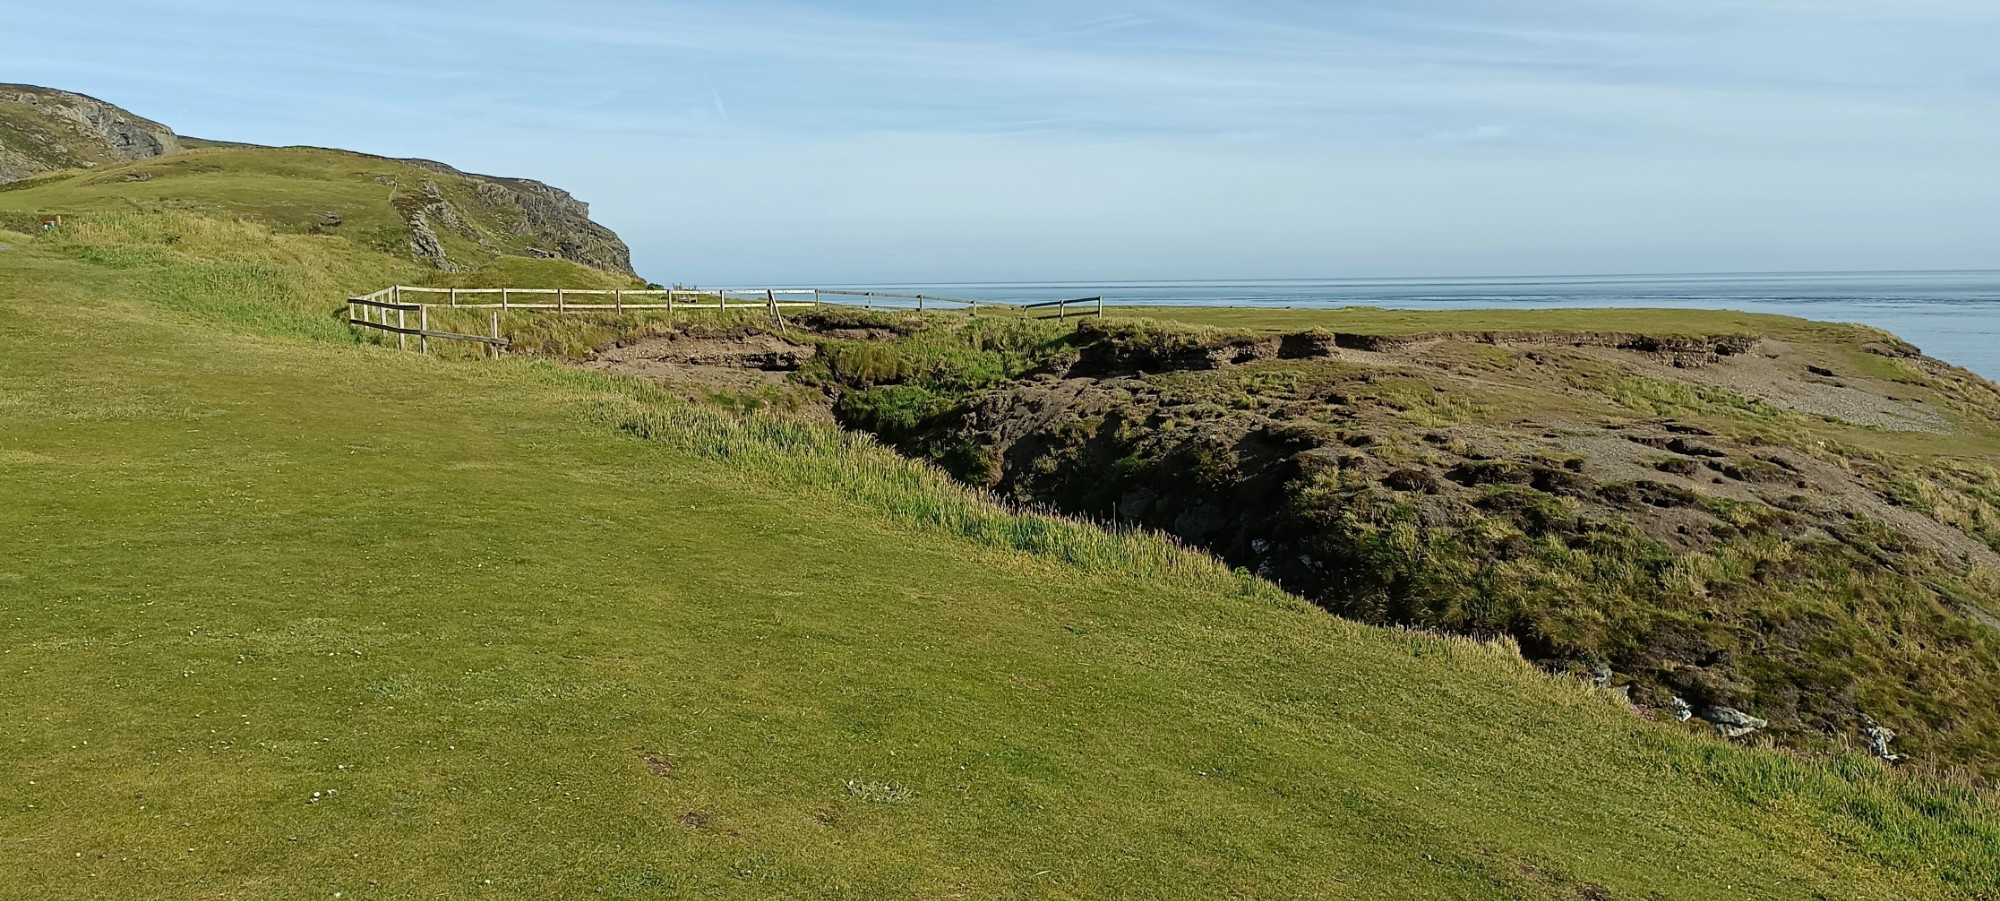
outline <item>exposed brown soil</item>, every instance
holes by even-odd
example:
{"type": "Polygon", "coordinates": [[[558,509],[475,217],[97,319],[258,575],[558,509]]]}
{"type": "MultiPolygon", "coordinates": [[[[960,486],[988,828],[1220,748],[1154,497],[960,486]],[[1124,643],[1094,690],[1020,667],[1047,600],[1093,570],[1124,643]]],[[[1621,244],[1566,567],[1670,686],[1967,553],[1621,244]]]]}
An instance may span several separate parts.
{"type": "Polygon", "coordinates": [[[643,338],[633,343],[604,350],[582,364],[588,368],[634,375],[667,384],[714,391],[740,392],[754,391],[761,387],[781,385],[815,353],[814,346],[765,333],[724,334],[719,335],[685,332],[643,338]]]}
{"type": "MultiPolygon", "coordinates": [[[[1807,509],[1833,516],[1859,515],[1888,524],[1952,555],[2000,566],[2000,554],[1963,532],[1891,502],[1858,473],[1804,453],[1684,434],[1670,422],[1611,424],[1529,414],[1503,422],[1480,421],[1425,430],[1424,441],[1446,461],[1425,469],[1377,459],[1365,449],[1395,444],[1394,433],[1410,431],[1397,410],[1364,403],[1371,379],[1364,373],[1355,390],[1320,391],[1243,414],[1193,403],[1189,419],[1200,419],[1211,443],[1239,448],[1251,433],[1318,417],[1346,429],[1337,448],[1307,452],[1333,468],[1367,468],[1384,484],[1415,483],[1432,495],[1454,480],[1469,489],[1504,483],[1531,485],[1551,471],[1546,462],[1567,459],[1582,461],[1553,492],[1576,499],[1596,515],[1628,517],[1656,539],[1684,549],[1702,546],[1713,516],[1676,509],[1693,504],[1632,503],[1629,497],[1609,498],[1584,486],[1624,482],[1652,482],[1711,497],[1807,509]],[[1511,476],[1469,480],[1445,475],[1452,465],[1516,461],[1511,476]],[[1391,434],[1362,432],[1371,424],[1391,434]]],[[[1827,377],[1777,363],[1793,350],[1783,342],[1751,339],[1653,339],[1627,334],[1472,333],[1399,337],[1336,335],[1293,336],[1238,344],[1171,359],[1086,353],[1061,377],[999,391],[976,404],[966,423],[1003,462],[995,488],[1020,495],[1017,473],[1037,472],[1042,439],[1115,414],[1128,423],[1173,401],[1139,366],[1224,370],[1276,359],[1325,358],[1382,373],[1417,372],[1440,390],[1579,393],[1556,373],[1538,379],[1535,364],[1486,373],[1462,365],[1467,344],[1529,352],[1554,348],[1661,380],[1691,382],[1732,391],[1784,410],[1896,431],[1943,432],[1949,423],[1940,412],[1855,387],[1821,384],[1827,377]]],[[[1144,487],[1119,505],[1125,515],[1143,517],[1152,501],[1144,487]]],[[[1205,517],[1177,521],[1173,530],[1199,541],[1205,536],[1186,534],[1205,517]]]]}
{"type": "MultiPolygon", "coordinates": [[[[1820,746],[1855,740],[1870,721],[1894,722],[1913,754],[2000,771],[1971,707],[1939,704],[1923,685],[1947,672],[1982,697],[2000,697],[2000,620],[1984,612],[1986,573],[2000,569],[1993,539],[1940,520],[1912,492],[1949,491],[1893,452],[1868,453],[1841,443],[1893,434],[1958,437],[1956,416],[1998,417],[1990,386],[1889,341],[1801,346],[1746,335],[1658,337],[1620,333],[1465,332],[1389,337],[1318,332],[1264,338],[1085,324],[1069,350],[996,387],[963,392],[911,421],[908,390],[871,375],[837,386],[840,416],[997,493],[1035,504],[1171,533],[1348,617],[1515,639],[1527,655],[1553,668],[1600,673],[1645,709],[1734,707],[1767,719],[1778,740],[1820,746]],[[1863,352],[1909,360],[1912,381],[1866,377],[1863,352]],[[870,402],[869,391],[905,391],[870,402]]],[[[1962,514],[1983,502],[1962,493],[1944,501],[1962,514]]]]}
{"type": "Polygon", "coordinates": [[[1441,332],[1406,335],[1381,335],[1318,331],[1266,338],[1245,337],[1223,342],[1161,346],[1148,344],[1099,343],[1087,347],[1070,374],[1080,375],[1215,369],[1271,360],[1331,358],[1390,363],[1421,361],[1428,350],[1443,345],[1482,345],[1521,348],[1601,348],[1629,352],[1679,368],[1706,365],[1748,352],[1759,339],[1739,335],[1662,337],[1620,332],[1541,332],[1519,331],[1441,332]]]}
{"type": "Polygon", "coordinates": [[[937,461],[967,481],[1022,501],[1170,533],[1360,621],[1512,637],[1529,657],[1553,668],[1598,674],[1644,710],[1737,708],[1767,719],[1778,740],[1816,747],[1855,741],[1869,722],[1893,722],[1909,755],[2000,773],[2000,751],[1986,749],[1985,712],[1941,703],[1922,686],[1949,673],[1966,697],[2000,697],[2000,619],[1991,614],[1982,572],[2000,571],[1994,536],[1942,520],[1913,491],[1938,492],[1958,515],[1999,519],[1975,484],[1958,493],[1898,456],[1840,444],[1858,434],[1876,447],[1885,433],[1952,440],[1969,417],[2000,420],[2000,391],[1872,333],[1865,346],[1803,345],[1743,335],[1657,337],[1627,333],[1454,332],[1390,337],[1326,332],[1260,337],[1086,323],[981,389],[939,369],[994,336],[914,336],[921,324],[812,320],[778,333],[683,326],[602,351],[587,365],[705,392],[773,391],[799,370],[845,424],[872,431],[909,454],[937,461]],[[1900,359],[1912,377],[1885,382],[1861,352],[1900,359]]]}
{"type": "Polygon", "coordinates": [[[674,773],[674,766],[658,755],[641,752],[641,757],[648,769],[653,775],[665,778],[671,777],[674,773]]]}

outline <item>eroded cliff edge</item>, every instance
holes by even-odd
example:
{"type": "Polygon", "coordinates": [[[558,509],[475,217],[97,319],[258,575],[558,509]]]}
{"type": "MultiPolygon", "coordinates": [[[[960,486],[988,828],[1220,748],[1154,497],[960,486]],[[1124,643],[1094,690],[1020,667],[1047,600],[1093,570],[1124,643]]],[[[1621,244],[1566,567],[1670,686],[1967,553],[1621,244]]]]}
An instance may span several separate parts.
{"type": "Polygon", "coordinates": [[[808,317],[787,330],[627,335],[602,348],[598,365],[674,380],[678,349],[700,347],[705,368],[728,367],[732,341],[747,348],[741,366],[827,390],[838,419],[1009,497],[1105,521],[1169,532],[1353,619],[1513,639],[1531,659],[1627,693],[1642,714],[1805,747],[1858,746],[1930,767],[2000,775],[2000,618],[1994,618],[2000,560],[2000,390],[1876,330],[1772,319],[1765,330],[1612,331],[1439,329],[1397,334],[1316,330],[1283,334],[1245,334],[1136,321],[1087,322],[1081,328],[996,319],[954,322],[841,314],[808,317]]]}

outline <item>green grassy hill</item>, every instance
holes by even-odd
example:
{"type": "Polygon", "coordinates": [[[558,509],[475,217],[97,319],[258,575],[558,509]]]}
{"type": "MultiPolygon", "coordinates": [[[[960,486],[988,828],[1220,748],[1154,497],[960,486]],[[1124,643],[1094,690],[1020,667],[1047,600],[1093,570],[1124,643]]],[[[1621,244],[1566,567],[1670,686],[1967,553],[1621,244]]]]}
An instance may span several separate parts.
{"type": "Polygon", "coordinates": [[[627,250],[614,234],[589,221],[582,205],[543,185],[466,175],[445,167],[317,148],[223,147],[194,149],[159,158],[100,166],[86,172],[52,172],[0,187],[0,207],[12,211],[0,224],[24,230],[48,215],[109,211],[182,211],[225,215],[259,222],[285,233],[338,236],[384,254],[414,259],[442,277],[476,270],[510,258],[538,257],[586,263],[633,286],[627,250]]]}
{"type": "Polygon", "coordinates": [[[562,190],[532,180],[474,175],[428,160],[397,160],[321,148],[263,146],[178,137],[168,127],[91,97],[36,86],[0,84],[0,190],[8,193],[0,226],[28,232],[47,218],[82,212],[160,210],[203,212],[251,219],[287,233],[340,235],[368,248],[411,259],[446,275],[461,275],[510,257],[566,261],[610,274],[621,285],[635,279],[627,248],[616,234],[589,219],[589,207],[562,190]]]}
{"type": "Polygon", "coordinates": [[[35,173],[64,169],[85,169],[178,152],[181,146],[170,128],[91,97],[32,85],[0,84],[0,185],[35,173]]]}
{"type": "Polygon", "coordinates": [[[1,234],[0,423],[0,858],[0,897],[1054,896],[1059,897],[1952,897],[2000,892],[2000,818],[1984,795],[1894,775],[1856,754],[1806,761],[1645,723],[1610,695],[1528,666],[1510,646],[1356,626],[1159,539],[1009,512],[870,442],[824,426],[736,415],[679,401],[644,383],[520,359],[480,362],[418,357],[357,340],[338,320],[340,298],[426,274],[403,253],[306,227],[279,199],[374,181],[306,178],[290,193],[275,158],[200,151],[175,160],[219,167],[127,183],[69,175],[0,193],[0,209],[71,211],[60,231],[1,234]]]}

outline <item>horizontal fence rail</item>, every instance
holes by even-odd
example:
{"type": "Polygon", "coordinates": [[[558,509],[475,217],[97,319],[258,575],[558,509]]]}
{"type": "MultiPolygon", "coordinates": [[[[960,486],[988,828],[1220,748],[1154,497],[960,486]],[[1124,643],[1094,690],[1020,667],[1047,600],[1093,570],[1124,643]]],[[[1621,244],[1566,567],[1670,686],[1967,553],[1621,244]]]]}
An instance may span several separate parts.
{"type": "Polygon", "coordinates": [[[876,298],[891,300],[916,300],[918,311],[925,311],[929,303],[957,304],[971,311],[980,307],[1022,309],[1021,305],[988,300],[979,300],[906,293],[819,289],[817,294],[844,297],[858,297],[864,300],[863,307],[872,309],[876,298]]]}
{"type": "Polygon", "coordinates": [[[511,346],[511,340],[501,335],[498,312],[491,315],[491,335],[483,336],[429,329],[429,306],[421,304],[411,304],[373,299],[386,292],[378,292],[374,295],[349,299],[348,324],[396,335],[399,349],[407,349],[407,338],[414,336],[418,338],[420,352],[428,354],[430,339],[466,341],[486,345],[496,360],[504,349],[511,346]],[[416,329],[409,328],[405,316],[416,311],[419,320],[416,329]],[[388,317],[393,311],[396,321],[394,325],[389,324],[388,317]]]}
{"type": "Polygon", "coordinates": [[[501,311],[612,312],[663,310],[671,314],[681,310],[765,310],[778,317],[785,310],[836,305],[874,310],[881,299],[885,309],[911,309],[905,302],[914,301],[917,312],[928,312],[933,304],[954,306],[975,316],[980,309],[1026,311],[1054,308],[1057,319],[1067,318],[1074,306],[1094,307],[1095,316],[1104,316],[1104,298],[1096,297],[1025,303],[1016,303],[909,293],[810,288],[638,289],[496,288],[447,288],[397,285],[348,299],[348,324],[397,336],[398,348],[407,349],[409,336],[417,337],[420,351],[428,354],[430,339],[473,342],[488,346],[496,359],[511,342],[500,333],[501,311]],[[429,329],[428,322],[431,307],[456,310],[491,310],[491,335],[476,335],[429,329]],[[446,298],[443,303],[405,302],[403,294],[446,298]],[[412,329],[406,320],[409,313],[417,313],[418,325],[412,329]],[[590,298],[597,302],[572,303],[570,298],[590,298]]]}
{"type": "Polygon", "coordinates": [[[408,312],[416,312],[420,310],[422,305],[380,301],[363,298],[349,298],[349,304],[357,306],[378,309],[408,312]]]}
{"type": "Polygon", "coordinates": [[[1019,309],[1026,310],[1053,307],[1057,309],[1058,319],[1066,318],[1069,305],[1095,304],[1095,316],[1102,319],[1104,302],[1103,297],[1097,297],[1041,302],[1021,305],[1019,309]]]}

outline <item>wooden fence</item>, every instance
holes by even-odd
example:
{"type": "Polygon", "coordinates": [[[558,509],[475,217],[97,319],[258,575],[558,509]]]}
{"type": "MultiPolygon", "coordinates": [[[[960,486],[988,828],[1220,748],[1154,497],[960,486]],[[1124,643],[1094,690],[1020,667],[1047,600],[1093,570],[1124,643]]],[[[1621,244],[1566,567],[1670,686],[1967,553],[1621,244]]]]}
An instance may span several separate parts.
{"type": "MultiPolygon", "coordinates": [[[[1093,307],[1096,317],[1104,316],[1103,297],[1072,299],[1023,304],[913,294],[825,289],[612,289],[440,288],[398,285],[348,300],[348,324],[397,335],[398,348],[407,349],[409,337],[416,336],[420,351],[428,354],[430,339],[469,341],[486,345],[496,359],[510,343],[500,332],[500,313],[515,311],[552,311],[556,313],[610,311],[621,315],[628,311],[665,310],[670,316],[679,311],[757,309],[779,315],[782,310],[837,305],[877,309],[876,301],[915,301],[916,311],[928,311],[932,304],[953,305],[976,316],[979,309],[1028,311],[1054,307],[1058,319],[1066,319],[1072,306],[1093,307]],[[449,309],[491,309],[491,336],[430,330],[429,311],[432,306],[449,309]],[[404,302],[404,293],[445,297],[445,303],[404,302]],[[410,329],[407,316],[416,312],[418,325],[410,329]],[[828,298],[860,298],[862,302],[832,300],[828,298]]],[[[908,309],[906,305],[885,304],[884,309],[908,309]]]]}
{"type": "Polygon", "coordinates": [[[431,330],[429,326],[429,305],[379,300],[380,296],[390,293],[392,288],[372,295],[348,299],[348,324],[396,335],[399,349],[406,349],[410,336],[417,336],[420,352],[428,354],[430,339],[469,341],[486,345],[496,360],[504,348],[510,346],[511,341],[500,334],[499,313],[492,313],[490,335],[486,336],[431,330]],[[408,328],[407,314],[417,313],[417,328],[408,328]],[[392,312],[395,320],[393,326],[389,320],[392,312]]]}
{"type": "Polygon", "coordinates": [[[819,306],[818,292],[811,289],[736,289],[700,291],[677,289],[604,290],[600,289],[442,288],[396,286],[386,290],[395,302],[401,302],[404,293],[446,297],[445,303],[434,305],[458,308],[536,311],[602,311],[704,309],[768,309],[773,303],[782,308],[819,306]],[[596,302],[572,302],[572,298],[594,299],[596,302]],[[757,296],[755,300],[742,299],[745,294],[757,296]],[[788,299],[806,295],[810,300],[788,299]],[[498,302],[483,299],[496,297],[498,302]]]}
{"type": "Polygon", "coordinates": [[[1103,297],[1097,297],[1022,304],[1003,302],[942,297],[931,295],[822,289],[815,289],[813,293],[816,301],[823,295],[863,298],[863,308],[873,309],[876,297],[891,300],[916,300],[918,311],[926,311],[928,304],[937,303],[961,305],[964,310],[975,313],[979,308],[1025,310],[1053,307],[1057,308],[1057,319],[1066,318],[1069,305],[1085,305],[1094,304],[1096,315],[1101,318],[1103,313],[1103,297]]]}

